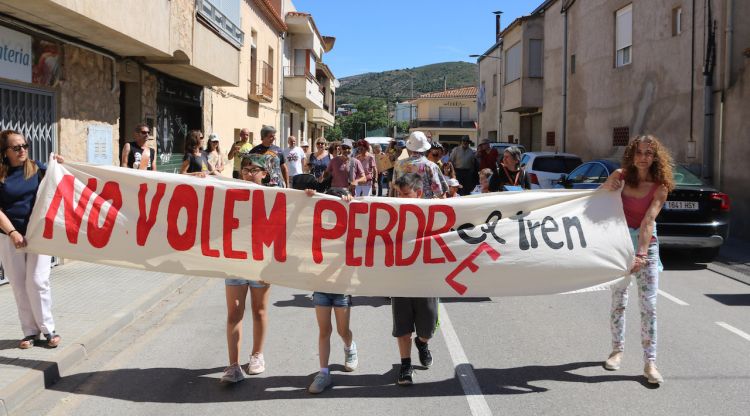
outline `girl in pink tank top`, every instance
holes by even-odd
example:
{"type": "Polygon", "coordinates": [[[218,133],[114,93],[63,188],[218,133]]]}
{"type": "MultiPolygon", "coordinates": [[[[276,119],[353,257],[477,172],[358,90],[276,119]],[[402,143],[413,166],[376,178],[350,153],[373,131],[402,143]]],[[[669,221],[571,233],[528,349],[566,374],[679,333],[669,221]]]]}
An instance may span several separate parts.
{"type": "Polygon", "coordinates": [[[603,366],[608,370],[619,370],[624,350],[625,310],[628,298],[628,287],[634,276],[636,280],[640,299],[641,315],[641,333],[644,363],[644,375],[649,383],[659,384],[664,381],[655,364],[657,340],[656,303],[658,288],[659,259],[656,235],[655,220],[666,200],[668,194],[674,187],[672,176],[672,158],[656,137],[648,135],[636,137],[627,147],[623,157],[622,168],[613,173],[601,187],[611,191],[621,191],[623,209],[630,232],[636,255],[633,262],[630,274],[612,287],[612,303],[610,314],[613,350],[603,366]]]}

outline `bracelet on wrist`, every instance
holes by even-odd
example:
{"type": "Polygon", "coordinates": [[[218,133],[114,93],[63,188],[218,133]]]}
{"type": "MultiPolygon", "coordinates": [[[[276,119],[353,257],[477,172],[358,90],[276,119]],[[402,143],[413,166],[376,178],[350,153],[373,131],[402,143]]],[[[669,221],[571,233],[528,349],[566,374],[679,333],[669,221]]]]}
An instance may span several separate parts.
{"type": "Polygon", "coordinates": [[[19,232],[15,229],[11,230],[7,232],[7,236],[10,237],[13,232],[19,232]]]}

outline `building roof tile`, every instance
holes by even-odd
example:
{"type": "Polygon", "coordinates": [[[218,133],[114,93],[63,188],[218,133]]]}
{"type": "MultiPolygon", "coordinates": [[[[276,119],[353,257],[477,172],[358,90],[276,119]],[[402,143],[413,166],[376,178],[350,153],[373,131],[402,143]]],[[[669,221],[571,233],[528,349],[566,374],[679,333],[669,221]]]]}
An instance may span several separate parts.
{"type": "Polygon", "coordinates": [[[476,98],[477,94],[477,86],[466,86],[468,87],[463,87],[441,91],[426,93],[419,96],[418,98],[422,99],[427,98],[476,98]]]}

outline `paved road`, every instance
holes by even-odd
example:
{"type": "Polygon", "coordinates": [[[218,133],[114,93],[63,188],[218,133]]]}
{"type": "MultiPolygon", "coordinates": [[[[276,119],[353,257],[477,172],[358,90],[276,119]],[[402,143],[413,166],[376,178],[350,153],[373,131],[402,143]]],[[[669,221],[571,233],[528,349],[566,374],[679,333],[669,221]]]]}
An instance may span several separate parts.
{"type": "Polygon", "coordinates": [[[355,373],[342,373],[341,341],[334,339],[332,358],[335,387],[315,397],[305,391],[317,369],[316,330],[313,309],[306,293],[279,287],[272,289],[271,328],[266,346],[267,372],[229,388],[217,383],[226,361],[222,280],[197,280],[182,292],[172,295],[130,327],[100,342],[105,343],[70,375],[26,403],[16,414],[78,415],[110,415],[290,414],[297,415],[344,414],[366,415],[403,414],[457,415],[516,414],[637,414],[668,415],[679,414],[748,415],[750,409],[750,285],[720,275],[702,266],[681,262],[679,258],[666,263],[669,269],[662,276],[659,304],[659,365],[667,382],[656,390],[644,384],[639,344],[637,303],[629,309],[625,359],[621,371],[608,373],[600,365],[609,352],[608,291],[556,296],[451,300],[443,302],[441,331],[432,343],[435,363],[429,370],[417,371],[416,385],[406,388],[395,385],[398,357],[395,341],[390,336],[390,308],[381,298],[355,298],[352,326],[360,353],[360,367],[355,373]]]}

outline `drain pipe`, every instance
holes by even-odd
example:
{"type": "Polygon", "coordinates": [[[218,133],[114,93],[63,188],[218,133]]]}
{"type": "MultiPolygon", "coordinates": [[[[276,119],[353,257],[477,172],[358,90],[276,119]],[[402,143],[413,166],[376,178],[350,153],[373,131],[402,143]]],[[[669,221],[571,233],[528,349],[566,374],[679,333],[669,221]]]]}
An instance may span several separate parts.
{"type": "Polygon", "coordinates": [[[84,50],[97,54],[110,60],[112,64],[111,75],[111,88],[110,92],[114,92],[117,88],[117,62],[115,56],[91,47],[67,37],[60,36],[51,32],[23,22],[10,18],[5,15],[0,14],[0,22],[42,35],[64,43],[70,44],[84,50]]]}
{"type": "Polygon", "coordinates": [[[716,160],[716,169],[717,173],[714,185],[720,189],[722,180],[723,145],[725,128],[725,103],[728,90],[732,84],[731,79],[732,70],[733,26],[733,0],[727,0],[726,7],[725,45],[724,60],[724,73],[722,90],[720,107],[719,124],[719,132],[716,152],[719,157],[716,160]]]}
{"type": "Polygon", "coordinates": [[[564,22],[563,29],[563,54],[562,77],[562,128],[561,135],[562,153],[566,152],[567,126],[567,101],[568,67],[568,10],[576,0],[563,1],[561,12],[563,15],[564,22]]]}
{"type": "Polygon", "coordinates": [[[713,183],[713,142],[712,137],[714,120],[713,97],[713,79],[716,53],[715,42],[715,34],[716,24],[713,19],[710,0],[706,0],[706,17],[707,15],[706,28],[707,34],[705,48],[705,57],[703,70],[704,82],[704,115],[703,138],[703,155],[702,159],[701,175],[704,180],[709,183],[713,183]]]}

